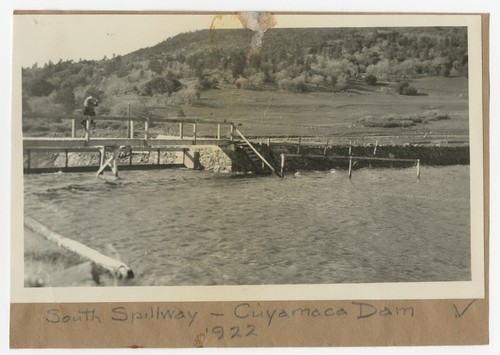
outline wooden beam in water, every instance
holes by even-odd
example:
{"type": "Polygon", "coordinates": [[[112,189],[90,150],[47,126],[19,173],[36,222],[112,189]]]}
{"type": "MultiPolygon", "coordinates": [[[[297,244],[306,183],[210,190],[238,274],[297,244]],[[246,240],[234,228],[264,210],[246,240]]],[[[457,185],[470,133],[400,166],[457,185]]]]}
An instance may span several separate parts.
{"type": "Polygon", "coordinates": [[[89,260],[106,269],[116,278],[126,279],[133,278],[134,276],[132,269],[123,262],[113,259],[77,241],[61,236],[30,216],[25,216],[24,223],[29,229],[61,247],[73,252],[88,260],[89,260]]]}

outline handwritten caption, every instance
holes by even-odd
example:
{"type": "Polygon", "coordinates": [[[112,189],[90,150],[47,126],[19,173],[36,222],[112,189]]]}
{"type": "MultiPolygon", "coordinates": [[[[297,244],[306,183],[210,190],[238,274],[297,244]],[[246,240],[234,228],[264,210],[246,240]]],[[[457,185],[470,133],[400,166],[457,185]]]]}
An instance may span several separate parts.
{"type": "MultiPolygon", "coordinates": [[[[102,324],[119,323],[139,326],[152,321],[164,321],[175,322],[176,327],[181,327],[203,329],[206,334],[214,337],[219,340],[226,339],[257,337],[263,329],[279,325],[279,323],[289,320],[318,319],[353,319],[362,321],[368,319],[385,318],[389,317],[411,319],[416,317],[418,311],[412,304],[390,305],[375,305],[368,302],[353,301],[342,306],[332,307],[315,307],[301,306],[277,308],[263,306],[259,303],[241,302],[228,310],[212,311],[206,314],[199,310],[187,308],[168,307],[159,305],[148,306],[140,310],[135,307],[119,306],[111,306],[105,311],[90,307],[70,313],[65,312],[59,308],[52,308],[47,310],[43,319],[50,324],[65,324],[88,323],[102,324]]],[[[452,304],[452,311],[456,318],[462,318],[472,307],[474,300],[462,305],[452,304]]]]}

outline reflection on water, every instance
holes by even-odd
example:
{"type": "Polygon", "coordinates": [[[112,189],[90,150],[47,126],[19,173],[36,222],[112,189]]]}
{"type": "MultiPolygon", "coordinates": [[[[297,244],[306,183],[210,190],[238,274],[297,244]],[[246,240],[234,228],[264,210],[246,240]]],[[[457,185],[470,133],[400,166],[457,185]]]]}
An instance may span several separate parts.
{"type": "Polygon", "coordinates": [[[112,243],[124,261],[133,268],[139,285],[198,285],[335,283],[470,280],[469,166],[422,168],[422,179],[418,182],[413,169],[362,169],[355,172],[352,180],[348,180],[345,171],[303,172],[280,179],[275,176],[261,177],[240,177],[188,170],[128,171],[115,181],[98,178],[89,173],[26,175],[25,180],[25,212],[41,221],[57,232],[105,253],[107,244],[112,243]]]}

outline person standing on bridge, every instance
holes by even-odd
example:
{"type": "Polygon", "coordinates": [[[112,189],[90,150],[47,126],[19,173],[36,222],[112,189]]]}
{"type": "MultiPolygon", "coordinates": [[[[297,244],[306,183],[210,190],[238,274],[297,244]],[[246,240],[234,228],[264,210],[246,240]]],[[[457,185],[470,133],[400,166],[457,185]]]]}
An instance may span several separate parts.
{"type": "MultiPolygon", "coordinates": [[[[96,114],[94,108],[98,106],[98,102],[99,103],[97,99],[90,95],[84,101],[84,110],[83,114],[84,116],[95,116],[96,114]]],[[[87,121],[88,117],[80,123],[85,126],[87,121]]],[[[93,125],[95,121],[91,120],[91,124],[93,125]]]]}

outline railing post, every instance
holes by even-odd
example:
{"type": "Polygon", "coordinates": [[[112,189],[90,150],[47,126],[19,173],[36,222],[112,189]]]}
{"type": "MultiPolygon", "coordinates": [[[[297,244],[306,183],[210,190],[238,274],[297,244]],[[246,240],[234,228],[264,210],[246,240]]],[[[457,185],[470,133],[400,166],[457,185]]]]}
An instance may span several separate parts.
{"type": "Polygon", "coordinates": [[[132,151],[132,147],[129,148],[129,154],[130,152],[129,157],[129,166],[132,166],[132,157],[133,159],[132,151]]]}
{"type": "Polygon", "coordinates": [[[323,155],[326,156],[327,154],[327,150],[329,142],[329,139],[327,139],[326,142],[324,149],[323,155]]]}
{"type": "Polygon", "coordinates": [[[235,124],[231,123],[230,128],[230,141],[233,142],[234,140],[234,125],[235,124]]]}
{"type": "Polygon", "coordinates": [[[284,174],[285,160],[285,156],[282,152],[281,154],[281,158],[280,169],[280,174],[281,178],[284,178],[284,174]]]}
{"type": "Polygon", "coordinates": [[[180,122],[179,125],[179,135],[180,139],[183,139],[183,122],[180,122]]]}
{"type": "Polygon", "coordinates": [[[85,140],[88,142],[90,138],[90,121],[87,116],[87,118],[85,126],[85,140]]]}
{"type": "Polygon", "coordinates": [[[416,164],[417,172],[417,179],[421,180],[420,179],[420,159],[417,159],[417,166],[416,164]]]}
{"type": "Polygon", "coordinates": [[[31,167],[31,151],[29,148],[27,151],[27,169],[30,169],[31,167]]]}
{"type": "Polygon", "coordinates": [[[149,117],[147,117],[145,123],[145,140],[147,141],[149,138],[149,117]]]}
{"type": "Polygon", "coordinates": [[[349,156],[352,155],[352,143],[350,139],[349,144],[349,153],[348,154],[349,156]]]}
{"type": "Polygon", "coordinates": [[[197,124],[195,123],[193,123],[193,136],[194,144],[196,144],[197,136],[197,124]]]}
{"type": "Polygon", "coordinates": [[[72,121],[72,129],[71,133],[72,131],[71,135],[72,133],[71,137],[74,138],[75,138],[76,134],[76,119],[73,118],[72,121]]]}
{"type": "Polygon", "coordinates": [[[219,124],[217,124],[217,140],[220,140],[221,134],[221,125],[219,124]]]}
{"type": "Polygon", "coordinates": [[[269,148],[271,145],[271,137],[268,137],[267,140],[267,144],[269,148]]]}
{"type": "Polygon", "coordinates": [[[130,138],[132,138],[131,132],[132,128],[131,129],[132,123],[130,119],[130,103],[128,103],[127,108],[127,116],[129,119],[127,123],[127,136],[130,138]]]}
{"type": "Polygon", "coordinates": [[[374,149],[373,154],[374,155],[376,155],[376,153],[378,145],[378,140],[376,140],[374,149]]]}
{"type": "Polygon", "coordinates": [[[68,168],[68,149],[65,149],[65,168],[68,168]]]}
{"type": "Polygon", "coordinates": [[[157,151],[157,165],[160,165],[160,148],[158,148],[157,151]]]}

